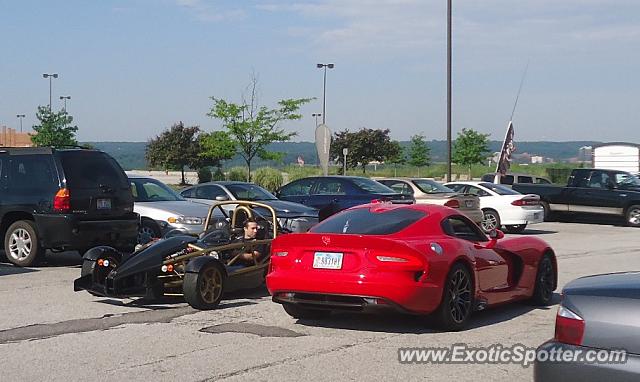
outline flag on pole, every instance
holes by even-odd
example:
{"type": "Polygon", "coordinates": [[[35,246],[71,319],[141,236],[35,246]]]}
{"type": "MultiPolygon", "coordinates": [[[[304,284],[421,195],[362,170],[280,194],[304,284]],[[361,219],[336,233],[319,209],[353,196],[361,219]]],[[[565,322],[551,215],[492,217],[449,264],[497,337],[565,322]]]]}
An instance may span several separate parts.
{"type": "Polygon", "coordinates": [[[507,132],[502,147],[499,159],[497,165],[496,174],[505,175],[508,170],[509,170],[512,158],[512,154],[515,150],[514,139],[514,128],[511,120],[508,125],[507,132]]]}

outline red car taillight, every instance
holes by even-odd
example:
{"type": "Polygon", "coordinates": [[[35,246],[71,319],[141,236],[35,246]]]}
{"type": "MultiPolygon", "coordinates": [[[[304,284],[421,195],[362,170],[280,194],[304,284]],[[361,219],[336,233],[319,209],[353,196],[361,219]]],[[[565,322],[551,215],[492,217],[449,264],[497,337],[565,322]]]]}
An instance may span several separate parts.
{"type": "Polygon", "coordinates": [[[523,198],[525,199],[521,199],[513,201],[511,204],[515,206],[532,206],[539,205],[539,200],[535,199],[529,199],[523,198]]]}
{"type": "Polygon", "coordinates": [[[585,324],[584,319],[572,311],[561,305],[558,310],[556,318],[555,334],[554,339],[558,342],[575,345],[581,345],[584,336],[585,324]]]}
{"type": "Polygon", "coordinates": [[[54,198],[54,204],[53,202],[54,211],[59,212],[67,212],[71,210],[70,201],[70,194],[69,190],[65,188],[59,189],[54,198]]]}
{"type": "Polygon", "coordinates": [[[383,251],[372,250],[365,252],[372,263],[381,267],[399,270],[426,270],[427,266],[426,262],[411,254],[406,254],[389,252],[383,251]]]}
{"type": "Polygon", "coordinates": [[[444,205],[451,208],[459,208],[460,206],[460,204],[458,200],[452,199],[453,200],[448,200],[444,205]]]}

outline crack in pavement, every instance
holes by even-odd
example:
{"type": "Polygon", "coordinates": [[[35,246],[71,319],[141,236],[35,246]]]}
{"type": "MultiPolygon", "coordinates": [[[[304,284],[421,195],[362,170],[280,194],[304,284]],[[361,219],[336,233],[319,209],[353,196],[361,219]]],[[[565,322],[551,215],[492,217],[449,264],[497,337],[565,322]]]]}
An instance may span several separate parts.
{"type": "Polygon", "coordinates": [[[168,360],[197,352],[202,351],[208,350],[220,347],[222,345],[213,345],[215,346],[210,346],[202,348],[190,350],[185,352],[167,356],[156,360],[147,362],[140,364],[132,365],[124,367],[106,370],[107,373],[112,373],[121,370],[127,370],[161,363],[168,360]]]}
{"type": "Polygon", "coordinates": [[[368,340],[352,344],[347,344],[328,349],[325,349],[307,354],[300,357],[289,357],[279,360],[246,368],[232,372],[220,374],[197,382],[204,382],[217,381],[237,376],[251,372],[285,364],[291,362],[295,362],[314,357],[324,355],[358,346],[384,341],[400,335],[393,335],[391,336],[386,336],[382,338],[372,338],[368,340]]]}
{"type": "Polygon", "coordinates": [[[175,318],[182,316],[201,312],[190,307],[183,307],[179,308],[172,308],[125,313],[120,315],[108,315],[98,318],[74,319],[51,324],[37,324],[3,330],[0,331],[0,344],[29,340],[36,340],[49,338],[65,334],[87,332],[99,330],[106,330],[113,327],[125,324],[168,323],[175,318]]]}
{"type": "Polygon", "coordinates": [[[206,327],[199,330],[199,332],[216,334],[223,333],[239,333],[256,335],[262,337],[295,337],[306,336],[304,334],[288,329],[277,326],[271,326],[245,322],[241,322],[239,323],[227,323],[206,327]]]}

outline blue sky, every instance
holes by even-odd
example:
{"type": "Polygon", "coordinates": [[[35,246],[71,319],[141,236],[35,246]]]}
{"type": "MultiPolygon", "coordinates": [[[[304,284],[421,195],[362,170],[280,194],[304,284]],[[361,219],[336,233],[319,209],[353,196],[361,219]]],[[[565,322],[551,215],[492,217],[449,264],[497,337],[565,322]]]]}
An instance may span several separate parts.
{"type": "MultiPolygon", "coordinates": [[[[210,96],[238,102],[255,72],[258,80],[260,102],[271,107],[281,98],[317,97],[302,109],[303,119],[283,126],[299,134],[295,140],[312,141],[315,124],[311,114],[322,110],[322,71],[315,67],[319,62],[336,64],[327,77],[327,123],[333,131],[362,128],[389,128],[393,139],[404,140],[419,132],[429,139],[446,139],[446,0],[380,0],[252,1],[178,0],[62,1],[0,0],[0,125],[18,126],[16,114],[26,113],[25,128],[34,124],[36,106],[49,104],[49,84],[41,73],[60,73],[53,83],[54,108],[61,108],[60,95],[71,95],[68,108],[79,128],[78,137],[80,141],[146,141],[178,121],[210,131],[221,128],[217,121],[205,116],[212,104],[210,96]]],[[[490,134],[491,139],[502,140],[525,65],[529,67],[515,117],[516,140],[583,140],[640,142],[638,95],[640,83],[640,3],[636,0],[540,0],[530,1],[492,0],[454,1],[453,136],[464,127],[490,134]]]]}

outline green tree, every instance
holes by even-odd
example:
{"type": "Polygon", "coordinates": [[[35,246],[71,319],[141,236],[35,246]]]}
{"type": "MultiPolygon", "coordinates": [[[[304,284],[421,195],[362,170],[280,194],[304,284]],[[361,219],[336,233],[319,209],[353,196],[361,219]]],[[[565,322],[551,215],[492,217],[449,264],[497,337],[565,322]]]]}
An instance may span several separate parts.
{"type": "Polygon", "coordinates": [[[235,143],[238,152],[245,162],[248,170],[247,181],[251,181],[251,162],[257,156],[262,159],[269,160],[282,160],[283,153],[266,151],[266,146],[271,143],[288,141],[297,134],[293,132],[287,132],[279,126],[280,122],[297,120],[303,117],[297,112],[302,105],[312,100],[311,98],[279,100],[277,108],[270,109],[265,106],[260,106],[257,97],[257,81],[254,77],[249,87],[250,95],[248,101],[243,95],[241,103],[233,103],[219,98],[211,97],[214,104],[207,116],[221,120],[222,126],[226,129],[228,134],[235,143]]]}
{"type": "Polygon", "coordinates": [[[347,148],[348,152],[346,169],[356,168],[358,164],[358,160],[355,155],[355,148],[354,133],[346,130],[334,133],[330,148],[330,158],[334,158],[335,162],[340,164],[341,168],[344,168],[344,160],[343,149],[347,148]]]}
{"type": "Polygon", "coordinates": [[[200,148],[198,155],[202,162],[201,165],[212,165],[218,167],[221,171],[222,161],[233,158],[236,154],[236,142],[231,138],[227,132],[223,131],[215,131],[210,133],[203,133],[198,136],[198,141],[200,148]]]}
{"type": "Polygon", "coordinates": [[[397,142],[392,142],[389,136],[390,130],[386,129],[384,130],[363,128],[353,134],[347,130],[336,133],[332,142],[331,151],[331,157],[336,159],[340,164],[344,164],[344,158],[342,152],[343,148],[348,148],[347,164],[347,168],[353,168],[360,165],[364,174],[366,171],[366,166],[369,162],[374,161],[382,162],[394,159],[400,157],[401,147],[397,142]]]}
{"type": "Polygon", "coordinates": [[[430,162],[430,149],[426,143],[424,135],[418,134],[411,137],[410,141],[409,152],[409,158],[408,163],[413,166],[418,167],[429,166],[430,162]]]}
{"type": "Polygon", "coordinates": [[[397,176],[397,166],[405,164],[407,161],[405,150],[402,147],[398,141],[392,141],[390,148],[391,150],[385,163],[393,164],[394,168],[394,176],[397,176]]]}
{"type": "Polygon", "coordinates": [[[166,170],[171,169],[180,169],[182,177],[181,182],[182,185],[186,184],[185,180],[184,171],[186,166],[190,166],[197,168],[201,163],[201,159],[198,155],[200,151],[200,146],[198,140],[197,135],[200,130],[198,126],[186,127],[181,121],[149,141],[145,155],[149,166],[159,166],[166,170]]]}
{"type": "Polygon", "coordinates": [[[78,145],[75,135],[78,129],[78,126],[70,126],[74,119],[64,109],[58,112],[51,111],[49,107],[39,106],[37,111],[36,116],[40,123],[39,125],[34,125],[33,129],[36,133],[30,137],[32,142],[36,147],[55,147],[74,146],[78,145]]]}
{"type": "Polygon", "coordinates": [[[468,171],[469,179],[471,176],[471,166],[474,164],[484,164],[487,157],[490,151],[488,147],[489,143],[488,138],[490,134],[482,134],[472,129],[463,128],[454,143],[452,155],[452,161],[460,165],[468,166],[468,171]]]}

